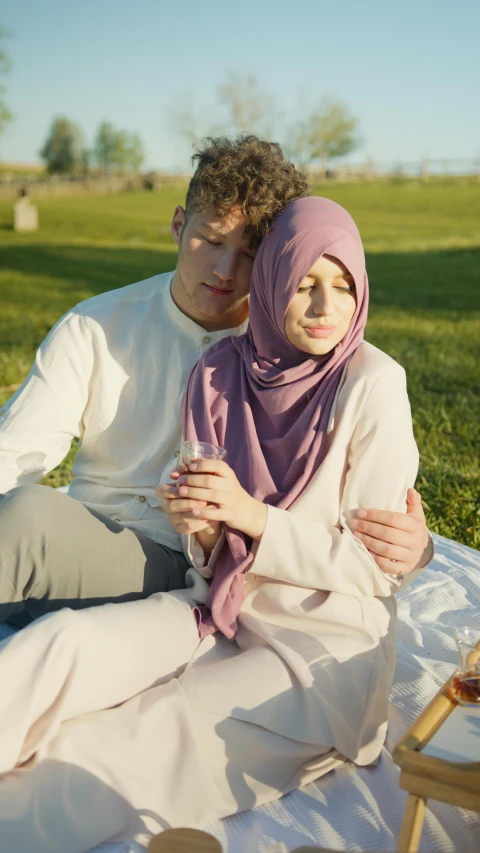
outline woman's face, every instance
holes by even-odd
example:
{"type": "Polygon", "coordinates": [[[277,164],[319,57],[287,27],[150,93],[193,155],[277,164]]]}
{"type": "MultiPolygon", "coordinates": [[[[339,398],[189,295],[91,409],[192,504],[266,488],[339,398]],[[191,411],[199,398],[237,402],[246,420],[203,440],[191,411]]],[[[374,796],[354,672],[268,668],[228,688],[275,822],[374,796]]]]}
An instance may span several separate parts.
{"type": "Polygon", "coordinates": [[[328,354],[344,337],[349,327],[356,308],[356,292],[353,278],[342,263],[332,257],[326,255],[318,258],[300,284],[289,305],[285,320],[285,332],[289,341],[300,350],[315,356],[328,354]]]}

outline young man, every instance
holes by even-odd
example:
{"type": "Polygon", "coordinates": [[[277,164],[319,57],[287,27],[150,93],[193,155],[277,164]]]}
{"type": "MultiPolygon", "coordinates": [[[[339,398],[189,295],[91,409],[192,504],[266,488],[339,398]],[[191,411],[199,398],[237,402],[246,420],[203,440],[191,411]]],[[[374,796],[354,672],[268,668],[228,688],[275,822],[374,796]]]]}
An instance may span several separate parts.
{"type": "MultiPolygon", "coordinates": [[[[27,380],[0,413],[0,569],[0,619],[23,625],[42,614],[66,606],[75,608],[147,597],[155,592],[184,587],[187,566],[179,539],[161,508],[155,491],[160,481],[166,482],[178,456],[180,401],[193,365],[207,348],[228,334],[242,334],[247,324],[249,282],[255,251],[274,219],[289,202],[308,193],[306,180],[283,156],[280,146],[246,135],[235,140],[213,139],[196,156],[198,164],[188,190],[185,209],[177,206],[172,221],[172,234],[179,247],[177,270],[93,298],[76,306],[59,321],[41,346],[27,380]],[[65,457],[74,435],[82,439],[68,495],[34,484],[65,457]]],[[[406,515],[373,511],[358,523],[358,533],[384,570],[407,573],[430,559],[430,542],[418,497],[412,490],[406,515]]]]}

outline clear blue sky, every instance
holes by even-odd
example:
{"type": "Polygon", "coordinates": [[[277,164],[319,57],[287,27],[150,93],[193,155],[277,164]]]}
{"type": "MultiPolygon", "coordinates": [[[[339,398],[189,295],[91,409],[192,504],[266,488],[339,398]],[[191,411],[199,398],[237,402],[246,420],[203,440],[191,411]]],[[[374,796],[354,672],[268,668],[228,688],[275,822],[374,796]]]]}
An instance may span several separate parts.
{"type": "Polygon", "coordinates": [[[430,157],[471,158],[480,155],[480,0],[284,0],[120,0],[3,0],[0,10],[0,23],[12,32],[6,46],[14,66],[5,81],[8,102],[16,117],[0,140],[0,158],[5,161],[35,162],[53,117],[62,113],[79,123],[90,146],[100,120],[109,120],[119,127],[140,132],[146,145],[149,165],[157,167],[187,167],[188,147],[172,133],[171,104],[190,98],[203,122],[202,132],[217,118],[216,89],[230,71],[255,74],[262,88],[274,96],[281,114],[277,134],[325,96],[345,101],[359,120],[364,146],[358,158],[370,151],[378,161],[417,160],[427,153],[430,157]]]}

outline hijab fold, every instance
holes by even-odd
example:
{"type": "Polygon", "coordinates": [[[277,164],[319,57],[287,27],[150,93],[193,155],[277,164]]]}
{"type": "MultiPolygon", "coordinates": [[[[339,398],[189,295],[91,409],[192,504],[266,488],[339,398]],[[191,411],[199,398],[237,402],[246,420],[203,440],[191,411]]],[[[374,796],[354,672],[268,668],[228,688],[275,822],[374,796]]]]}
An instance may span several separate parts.
{"type": "MultiPolygon", "coordinates": [[[[362,241],[353,219],[341,206],[325,198],[307,197],[290,203],[261,244],[253,265],[250,298],[250,321],[248,330],[243,336],[227,338],[215,345],[201,358],[191,375],[182,405],[182,425],[184,438],[217,444],[227,449],[227,461],[245,490],[257,500],[287,510],[304,490],[318,469],[326,454],[326,433],[334,399],[347,362],[362,340],[368,311],[368,285],[362,241]],[[354,278],[357,304],[351,323],[344,337],[331,352],[323,356],[309,356],[290,343],[285,333],[285,318],[289,304],[299,285],[319,256],[328,255],[342,262],[354,278]]],[[[253,563],[253,556],[243,533],[225,525],[225,541],[215,564],[215,573],[205,606],[195,608],[201,637],[219,629],[227,638],[235,637],[238,616],[244,599],[244,574],[253,563]]]]}

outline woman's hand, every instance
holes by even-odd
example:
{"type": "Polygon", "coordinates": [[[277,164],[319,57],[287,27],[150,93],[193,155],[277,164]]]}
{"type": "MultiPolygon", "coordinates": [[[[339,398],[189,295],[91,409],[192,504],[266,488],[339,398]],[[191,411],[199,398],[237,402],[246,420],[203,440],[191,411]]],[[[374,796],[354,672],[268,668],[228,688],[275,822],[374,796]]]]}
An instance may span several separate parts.
{"type": "MultiPolygon", "coordinates": [[[[192,513],[193,508],[202,508],[206,505],[205,501],[190,500],[179,498],[178,487],[165,484],[160,484],[155,492],[162,500],[162,508],[165,512],[170,523],[179,534],[190,534],[195,535],[204,552],[207,562],[220,536],[221,530],[221,522],[210,522],[200,519],[192,513]]],[[[181,473],[177,470],[170,473],[170,477],[176,481],[181,473]]]]}
{"type": "Polygon", "coordinates": [[[265,528],[267,516],[267,508],[265,504],[252,498],[241,486],[233,470],[224,461],[198,459],[188,465],[188,470],[180,475],[177,480],[178,498],[186,501],[193,518],[199,521],[211,523],[225,522],[231,527],[242,532],[256,541],[260,540],[265,528]],[[195,507],[192,502],[198,502],[195,507]]]}
{"type": "MultiPolygon", "coordinates": [[[[161,507],[166,514],[170,523],[179,534],[198,534],[205,531],[211,535],[217,532],[217,539],[220,532],[221,524],[213,525],[208,521],[200,519],[197,515],[193,515],[192,510],[202,508],[206,506],[206,502],[202,501],[180,498],[177,485],[160,484],[157,488],[156,493],[162,500],[161,507]]],[[[178,478],[181,474],[177,470],[170,473],[171,478],[178,481],[178,478]]]]}

